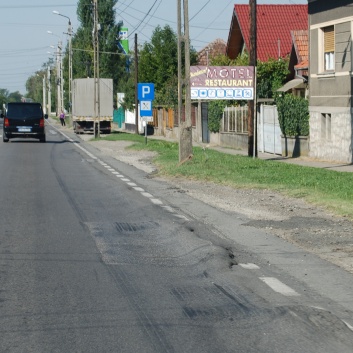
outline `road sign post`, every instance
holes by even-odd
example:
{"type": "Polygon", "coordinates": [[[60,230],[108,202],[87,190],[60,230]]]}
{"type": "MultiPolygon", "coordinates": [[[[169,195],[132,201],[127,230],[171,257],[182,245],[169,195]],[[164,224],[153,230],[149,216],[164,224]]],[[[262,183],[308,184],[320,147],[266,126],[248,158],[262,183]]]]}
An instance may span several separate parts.
{"type": "Polygon", "coordinates": [[[152,106],[152,102],[154,99],[154,84],[152,83],[138,83],[138,99],[140,103],[140,114],[141,118],[144,117],[145,125],[145,142],[147,145],[147,124],[148,118],[146,117],[152,117],[153,115],[152,106]]]}

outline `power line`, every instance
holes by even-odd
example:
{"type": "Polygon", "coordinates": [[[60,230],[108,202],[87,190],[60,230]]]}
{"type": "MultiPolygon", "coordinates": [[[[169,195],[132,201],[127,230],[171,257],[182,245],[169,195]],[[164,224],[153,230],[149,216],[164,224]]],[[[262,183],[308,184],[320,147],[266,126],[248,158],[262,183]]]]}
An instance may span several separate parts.
{"type": "Polygon", "coordinates": [[[203,6],[193,17],[188,20],[191,21],[204,9],[211,0],[208,0],[206,4],[204,5],[203,6]]]}
{"type": "MultiPolygon", "coordinates": [[[[149,14],[153,8],[155,4],[156,4],[158,0],[155,0],[153,4],[150,9],[149,9],[147,13],[137,26],[137,27],[134,28],[131,33],[132,33],[136,31],[137,31],[137,30],[149,14]]],[[[129,38],[131,34],[128,36],[129,38]]]]}

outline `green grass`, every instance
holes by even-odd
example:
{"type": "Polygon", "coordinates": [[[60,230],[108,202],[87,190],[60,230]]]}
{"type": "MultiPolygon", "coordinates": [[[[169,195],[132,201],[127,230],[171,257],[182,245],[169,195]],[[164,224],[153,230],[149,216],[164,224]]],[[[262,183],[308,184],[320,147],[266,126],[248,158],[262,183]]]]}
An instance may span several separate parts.
{"type": "Polygon", "coordinates": [[[238,188],[257,188],[274,190],[293,197],[302,198],[317,205],[323,206],[336,214],[344,215],[353,220],[353,173],[328,170],[301,166],[270,160],[253,159],[246,156],[225,154],[211,149],[204,150],[195,146],[193,150],[194,154],[193,158],[179,166],[179,153],[178,144],[151,138],[147,138],[147,145],[143,136],[124,133],[114,133],[103,139],[107,140],[127,140],[135,142],[130,148],[139,149],[147,149],[159,153],[154,162],[158,165],[159,174],[213,182],[238,188]]]}

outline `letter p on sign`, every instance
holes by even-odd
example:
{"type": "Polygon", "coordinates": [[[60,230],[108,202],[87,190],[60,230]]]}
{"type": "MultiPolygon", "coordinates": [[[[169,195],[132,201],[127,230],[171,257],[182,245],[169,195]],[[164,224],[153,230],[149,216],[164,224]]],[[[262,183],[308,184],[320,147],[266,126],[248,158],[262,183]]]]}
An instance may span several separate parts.
{"type": "Polygon", "coordinates": [[[150,101],[154,100],[154,84],[152,83],[138,83],[138,100],[141,101],[150,101]]]}

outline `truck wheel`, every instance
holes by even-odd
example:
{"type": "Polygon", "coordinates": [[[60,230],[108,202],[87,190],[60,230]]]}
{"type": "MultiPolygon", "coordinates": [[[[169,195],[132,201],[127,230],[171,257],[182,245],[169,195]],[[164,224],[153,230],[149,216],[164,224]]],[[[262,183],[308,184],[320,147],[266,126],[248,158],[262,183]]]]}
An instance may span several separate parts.
{"type": "Polygon", "coordinates": [[[9,138],[7,138],[5,133],[3,133],[3,142],[8,142],[9,140],[9,138]]]}

